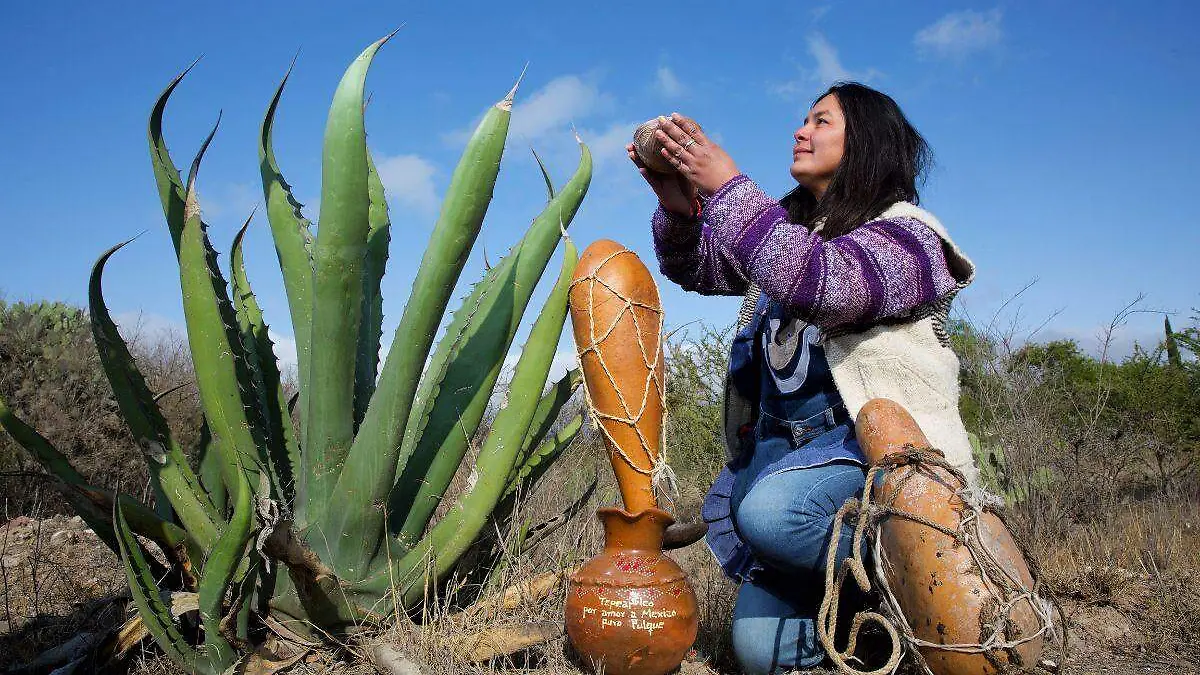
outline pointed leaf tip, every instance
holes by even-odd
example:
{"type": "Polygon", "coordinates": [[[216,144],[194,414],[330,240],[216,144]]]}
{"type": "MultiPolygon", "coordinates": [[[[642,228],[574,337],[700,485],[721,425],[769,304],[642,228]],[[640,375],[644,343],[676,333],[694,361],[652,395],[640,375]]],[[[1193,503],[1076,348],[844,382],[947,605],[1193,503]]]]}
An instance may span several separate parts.
{"type": "Polygon", "coordinates": [[[530,62],[527,61],[520,74],[515,84],[502,101],[498,102],[496,107],[506,110],[511,110],[512,108],[514,97],[528,69],[530,62]]]}
{"type": "Polygon", "coordinates": [[[175,82],[177,83],[185,77],[203,58],[203,54],[200,54],[181,72],[175,77],[175,82]]]}
{"type": "Polygon", "coordinates": [[[223,110],[220,110],[217,118],[212,128],[202,144],[195,157],[190,168],[186,188],[189,202],[194,197],[194,186],[200,164],[219,127],[223,114],[223,110]]]}
{"type": "Polygon", "coordinates": [[[251,212],[235,236],[233,247],[237,248],[238,244],[243,238],[256,214],[258,208],[258,204],[255,204],[251,212]]]}
{"type": "Polygon", "coordinates": [[[393,37],[407,24],[401,23],[398,27],[378,41],[380,46],[387,42],[393,37]]]}

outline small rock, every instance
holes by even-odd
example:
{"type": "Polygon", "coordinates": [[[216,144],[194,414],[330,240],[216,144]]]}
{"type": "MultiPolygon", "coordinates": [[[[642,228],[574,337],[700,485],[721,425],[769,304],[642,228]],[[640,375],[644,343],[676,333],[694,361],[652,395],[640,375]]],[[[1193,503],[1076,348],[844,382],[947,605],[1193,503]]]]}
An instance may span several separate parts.
{"type": "Polygon", "coordinates": [[[50,539],[50,544],[53,546],[74,543],[76,539],[76,535],[73,531],[65,530],[59,530],[52,535],[50,539]]]}
{"type": "Polygon", "coordinates": [[[83,526],[84,521],[80,516],[77,515],[73,517],[67,522],[72,526],[78,528],[83,526]]]}
{"type": "Polygon", "coordinates": [[[1052,673],[1058,673],[1060,668],[1059,664],[1057,662],[1050,659],[1041,659],[1038,664],[1042,669],[1052,673]]]}
{"type": "Polygon", "coordinates": [[[18,516],[4,525],[4,529],[13,530],[27,527],[33,523],[32,519],[26,516],[18,516]]]}
{"type": "Polygon", "coordinates": [[[390,675],[428,675],[426,670],[391,645],[385,644],[378,644],[371,647],[372,659],[377,667],[390,675]]]}

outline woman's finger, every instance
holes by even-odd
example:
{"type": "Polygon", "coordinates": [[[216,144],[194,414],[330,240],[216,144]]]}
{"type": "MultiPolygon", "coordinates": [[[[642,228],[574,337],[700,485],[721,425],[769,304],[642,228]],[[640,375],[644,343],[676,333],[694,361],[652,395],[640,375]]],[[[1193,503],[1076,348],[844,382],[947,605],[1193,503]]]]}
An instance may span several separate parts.
{"type": "Polygon", "coordinates": [[[692,119],[677,113],[673,113],[670,120],[683,131],[692,139],[696,141],[696,145],[706,145],[710,143],[698,124],[692,119]]]}
{"type": "Polygon", "coordinates": [[[664,145],[660,152],[668,162],[678,170],[682,171],[685,163],[681,156],[682,153],[677,153],[678,145],[676,144],[674,149],[670,149],[664,145]]]}
{"type": "Polygon", "coordinates": [[[660,123],[660,127],[664,129],[672,139],[679,143],[684,150],[690,150],[697,146],[702,146],[708,143],[707,139],[700,130],[699,125],[689,118],[678,113],[673,113],[666,124],[660,123]]]}
{"type": "Polygon", "coordinates": [[[679,143],[685,142],[690,136],[671,118],[659,117],[659,130],[663,131],[669,138],[679,143]]]}
{"type": "MultiPolygon", "coordinates": [[[[656,136],[662,145],[664,153],[668,160],[681,159],[690,159],[694,158],[690,152],[691,148],[696,147],[696,143],[690,143],[689,147],[685,147],[661,130],[656,131],[656,136]]],[[[691,139],[689,138],[683,141],[686,145],[691,139]]]]}

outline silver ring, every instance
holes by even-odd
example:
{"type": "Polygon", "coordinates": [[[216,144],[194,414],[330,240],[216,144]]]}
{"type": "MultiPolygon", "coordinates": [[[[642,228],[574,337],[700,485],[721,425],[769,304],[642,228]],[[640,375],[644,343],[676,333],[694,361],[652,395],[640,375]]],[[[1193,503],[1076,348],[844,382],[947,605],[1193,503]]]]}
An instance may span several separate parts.
{"type": "Polygon", "coordinates": [[[689,140],[682,146],[682,150],[686,150],[692,145],[697,144],[697,142],[695,138],[689,138],[689,140]]]}

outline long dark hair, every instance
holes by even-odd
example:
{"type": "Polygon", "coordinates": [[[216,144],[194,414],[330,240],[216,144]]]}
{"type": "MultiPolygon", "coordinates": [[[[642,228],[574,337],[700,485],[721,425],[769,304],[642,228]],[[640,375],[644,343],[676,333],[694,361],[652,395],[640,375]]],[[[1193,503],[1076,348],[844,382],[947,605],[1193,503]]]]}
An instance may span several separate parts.
{"type": "Polygon", "coordinates": [[[822,198],[818,201],[806,187],[798,186],[779,201],[788,211],[790,221],[804,224],[810,229],[823,220],[820,235],[827,240],[845,234],[878,215],[896,201],[919,202],[917,183],[923,183],[925,174],[932,161],[931,152],[925,140],[907,119],[895,101],[887,95],[856,82],[837,82],[813,102],[834,94],[845,117],[845,145],[843,158],[822,198]]]}

